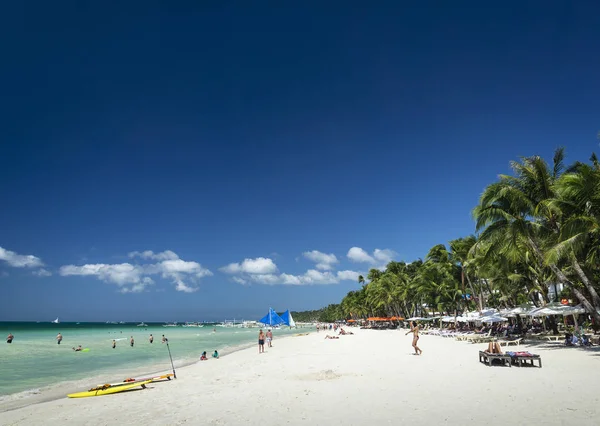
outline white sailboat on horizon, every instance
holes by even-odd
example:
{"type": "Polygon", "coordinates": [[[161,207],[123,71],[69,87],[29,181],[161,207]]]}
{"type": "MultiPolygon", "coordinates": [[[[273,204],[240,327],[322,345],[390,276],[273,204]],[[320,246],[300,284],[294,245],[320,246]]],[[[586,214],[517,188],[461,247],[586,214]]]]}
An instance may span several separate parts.
{"type": "Polygon", "coordinates": [[[51,321],[51,323],[56,324],[60,323],[59,322],[59,318],[58,317],[53,321],[51,321]]]}

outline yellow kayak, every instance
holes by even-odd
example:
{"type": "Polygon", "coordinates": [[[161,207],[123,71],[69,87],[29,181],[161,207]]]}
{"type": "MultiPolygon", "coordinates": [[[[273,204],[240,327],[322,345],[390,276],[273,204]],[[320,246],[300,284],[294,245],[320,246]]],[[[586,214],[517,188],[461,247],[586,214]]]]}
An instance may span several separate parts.
{"type": "Polygon", "coordinates": [[[99,386],[91,389],[87,391],[69,394],[67,396],[70,398],[79,398],[97,396],[112,394],[121,392],[129,390],[140,386],[145,389],[145,385],[152,382],[152,380],[147,380],[142,382],[128,383],[115,384],[115,385],[108,384],[99,386]]]}
{"type": "Polygon", "coordinates": [[[120,382],[109,384],[98,384],[97,387],[106,386],[119,386],[127,384],[133,384],[148,381],[161,381],[166,379],[169,380],[174,376],[172,372],[171,374],[166,374],[158,376],[142,378],[135,378],[137,379],[131,378],[126,379],[122,382],[120,382]]]}

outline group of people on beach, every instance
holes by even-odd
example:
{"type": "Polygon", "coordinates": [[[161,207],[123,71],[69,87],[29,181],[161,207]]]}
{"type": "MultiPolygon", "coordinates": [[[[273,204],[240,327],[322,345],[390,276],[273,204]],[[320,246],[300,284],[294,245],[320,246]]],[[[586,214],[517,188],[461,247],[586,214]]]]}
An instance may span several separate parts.
{"type": "MultiPolygon", "coordinates": [[[[204,351],[201,356],[200,360],[203,361],[208,360],[207,356],[207,352],[205,351],[204,351]]],[[[215,359],[219,359],[219,354],[217,350],[215,350],[212,355],[212,358],[215,359]]]]}
{"type": "Polygon", "coordinates": [[[259,354],[264,353],[264,349],[265,341],[266,340],[268,347],[271,348],[272,346],[273,334],[271,330],[272,329],[268,329],[267,333],[264,333],[262,329],[260,329],[258,338],[259,354]]]}

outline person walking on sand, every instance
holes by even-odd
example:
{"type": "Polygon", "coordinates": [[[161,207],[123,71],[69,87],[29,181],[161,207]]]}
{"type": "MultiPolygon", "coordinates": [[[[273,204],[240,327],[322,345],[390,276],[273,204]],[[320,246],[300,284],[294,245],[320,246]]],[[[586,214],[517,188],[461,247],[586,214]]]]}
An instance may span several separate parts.
{"type": "Polygon", "coordinates": [[[262,330],[260,328],[258,340],[259,350],[259,354],[264,352],[265,335],[262,330]]]}
{"type": "Polygon", "coordinates": [[[6,342],[9,344],[11,344],[14,338],[14,336],[9,331],[8,337],[7,335],[6,342]]]}
{"type": "Polygon", "coordinates": [[[150,334],[149,341],[152,345],[154,339],[152,334],[150,334]]]}
{"type": "Polygon", "coordinates": [[[63,338],[62,334],[59,332],[57,336],[56,335],[57,344],[59,344],[59,346],[63,338]]]}
{"type": "Polygon", "coordinates": [[[131,336],[130,341],[130,345],[133,349],[134,345],[134,340],[133,336],[131,336]]]}
{"type": "Polygon", "coordinates": [[[116,347],[116,340],[113,339],[112,344],[112,348],[115,349],[116,347]]]}
{"type": "Polygon", "coordinates": [[[407,335],[412,332],[413,334],[413,338],[412,345],[415,351],[415,354],[418,355],[422,354],[422,350],[417,346],[417,343],[419,339],[419,326],[418,326],[416,321],[412,321],[411,325],[411,329],[404,335],[407,335]]]}
{"type": "Polygon", "coordinates": [[[271,330],[270,328],[266,334],[266,340],[269,348],[273,347],[272,346],[272,343],[273,335],[271,330]]]}

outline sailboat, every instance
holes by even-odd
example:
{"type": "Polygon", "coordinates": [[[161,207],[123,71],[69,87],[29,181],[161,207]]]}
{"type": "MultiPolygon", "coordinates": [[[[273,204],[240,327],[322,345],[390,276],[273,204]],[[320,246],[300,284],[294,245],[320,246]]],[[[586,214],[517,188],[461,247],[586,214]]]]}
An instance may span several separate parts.
{"type": "Polygon", "coordinates": [[[59,318],[58,317],[53,321],[50,323],[57,324],[59,323],[59,318]]]}
{"type": "Polygon", "coordinates": [[[288,310],[286,310],[281,316],[281,317],[283,320],[285,325],[290,326],[290,328],[296,326],[294,319],[293,319],[290,311],[288,310]]]}
{"type": "Polygon", "coordinates": [[[266,315],[257,322],[264,324],[265,326],[269,326],[273,327],[278,326],[282,324],[284,324],[284,320],[271,308],[269,308],[267,315],[266,315]]]}

